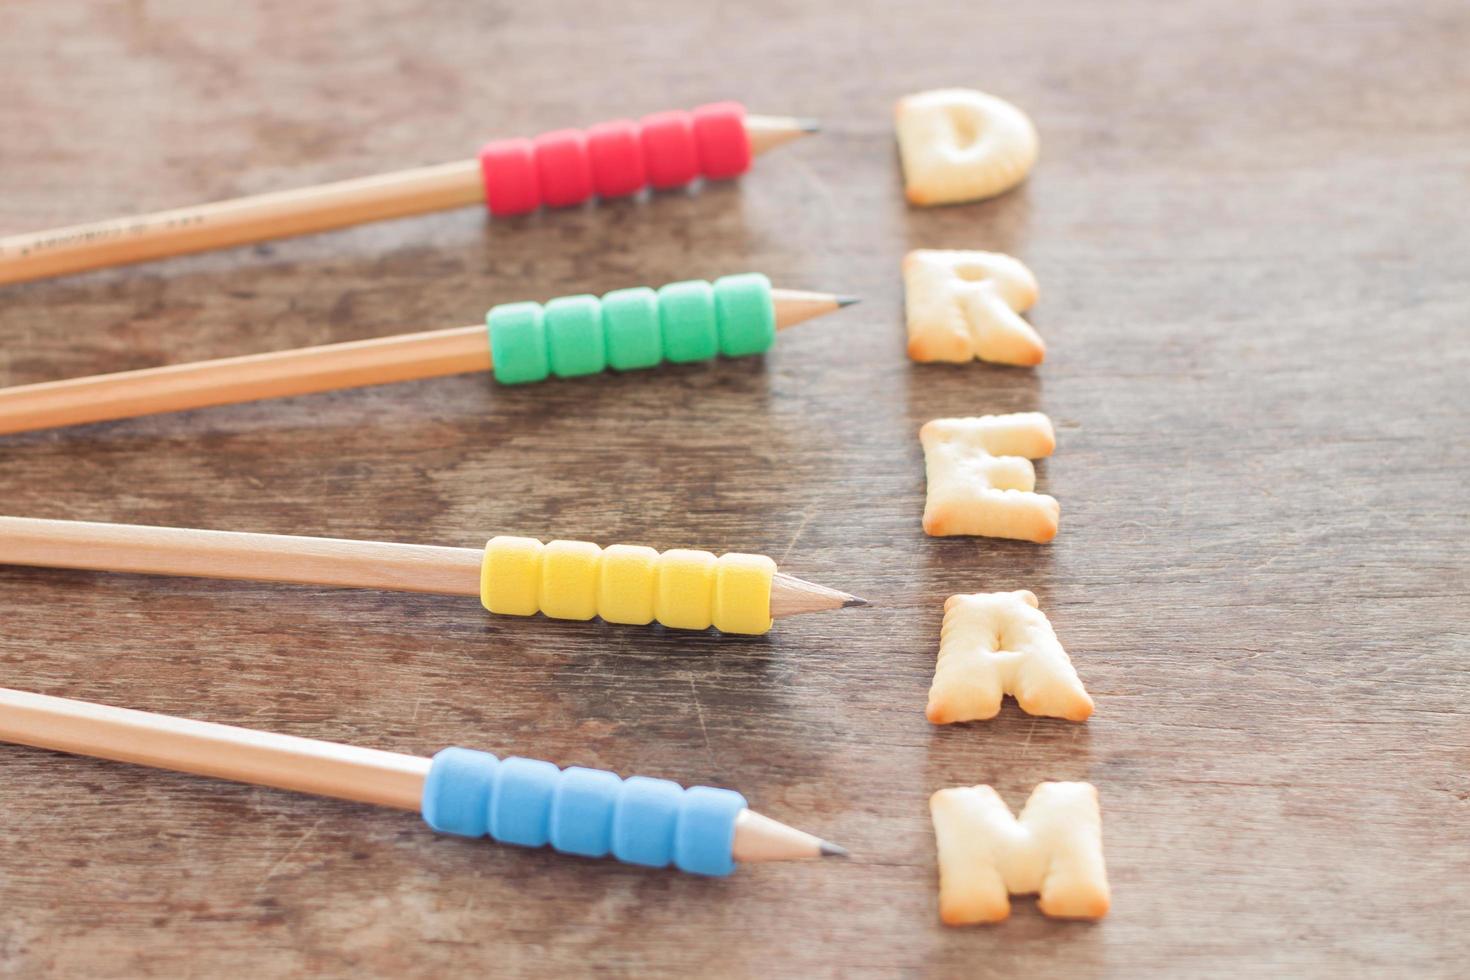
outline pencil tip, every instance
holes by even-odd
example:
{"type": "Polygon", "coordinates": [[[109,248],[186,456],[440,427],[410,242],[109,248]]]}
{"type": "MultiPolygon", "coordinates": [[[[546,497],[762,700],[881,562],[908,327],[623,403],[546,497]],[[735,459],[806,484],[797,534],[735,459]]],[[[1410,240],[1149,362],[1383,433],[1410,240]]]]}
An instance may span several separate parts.
{"type": "Polygon", "coordinates": [[[846,858],[850,856],[850,852],[845,848],[828,841],[823,840],[820,844],[820,853],[822,857],[835,857],[846,858]]]}
{"type": "Polygon", "coordinates": [[[846,295],[836,297],[837,306],[840,308],[850,306],[860,302],[860,298],[855,296],[846,295]]]}
{"type": "Polygon", "coordinates": [[[822,127],[820,121],[812,118],[801,118],[797,120],[797,128],[804,133],[816,133],[821,131],[822,127]]]}
{"type": "Polygon", "coordinates": [[[865,606],[870,605],[869,601],[860,597],[850,595],[843,601],[842,608],[865,606]]]}

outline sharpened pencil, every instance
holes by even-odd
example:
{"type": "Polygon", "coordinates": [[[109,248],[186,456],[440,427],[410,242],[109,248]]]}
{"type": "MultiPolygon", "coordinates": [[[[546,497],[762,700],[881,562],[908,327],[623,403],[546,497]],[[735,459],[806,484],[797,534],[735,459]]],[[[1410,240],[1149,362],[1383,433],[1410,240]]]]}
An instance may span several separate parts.
{"type": "MultiPolygon", "coordinates": [[[[77,378],[0,388],[0,435],[389,383],[493,370],[493,359],[484,323],[445,329],[77,378]]],[[[856,302],[853,297],[786,289],[771,289],[776,329],[781,331],[856,302]]]]}
{"type": "MultiPolygon", "coordinates": [[[[0,516],[0,564],[211,578],[484,597],[486,549],[449,547],[283,535],[27,518],[0,516]]],[[[864,599],[777,571],[770,579],[768,616],[770,620],[865,605],[864,599]]]]}
{"type": "MultiPolygon", "coordinates": [[[[27,746],[415,812],[424,812],[425,786],[436,760],[429,758],[219,724],[53,696],[0,688],[0,740],[27,746]]],[[[728,857],[742,863],[796,860],[847,855],[843,848],[746,808],[736,814],[728,857]]]]}
{"type": "MultiPolygon", "coordinates": [[[[481,159],[466,160],[344,181],[0,238],[0,285],[21,282],[336,229],[364,223],[486,203],[486,177],[481,159]]],[[[814,122],[797,118],[750,115],[743,117],[749,156],[758,155],[819,130],[814,122]]]]}

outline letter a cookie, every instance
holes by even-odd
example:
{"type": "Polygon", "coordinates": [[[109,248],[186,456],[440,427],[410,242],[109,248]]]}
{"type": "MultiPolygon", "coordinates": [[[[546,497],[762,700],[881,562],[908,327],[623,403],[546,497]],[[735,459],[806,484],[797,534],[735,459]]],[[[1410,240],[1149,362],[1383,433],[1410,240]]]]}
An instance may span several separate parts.
{"type": "Polygon", "coordinates": [[[989,785],[940,789],[929,798],[938,851],[940,916],[945,925],[1000,922],[1010,916],[1010,894],[1039,894],[1039,909],[1052,917],[1096,919],[1105,916],[1111,903],[1102,849],[1100,808],[1095,788],[1086,782],[1043,782],[1035,788],[1018,819],[989,785]]]}
{"type": "Polygon", "coordinates": [[[1060,504],[1051,496],[1035,493],[1035,472],[1030,460],[1050,455],[1056,444],[1051,420],[1042,413],[1019,413],[1006,415],[931,420],[921,428],[920,437],[925,454],[928,489],[923,519],[924,532],[934,536],[977,535],[1024,540],[1042,543],[1052,540],[1058,529],[1060,504]]]}
{"type": "Polygon", "coordinates": [[[1029,714],[1083,721],[1092,714],[1094,706],[1046,616],[1038,609],[1035,594],[1026,591],[953,595],[946,601],[938,657],[926,711],[927,720],[937,724],[991,719],[999,713],[1003,695],[1013,695],[1022,709],[1029,714]]]}

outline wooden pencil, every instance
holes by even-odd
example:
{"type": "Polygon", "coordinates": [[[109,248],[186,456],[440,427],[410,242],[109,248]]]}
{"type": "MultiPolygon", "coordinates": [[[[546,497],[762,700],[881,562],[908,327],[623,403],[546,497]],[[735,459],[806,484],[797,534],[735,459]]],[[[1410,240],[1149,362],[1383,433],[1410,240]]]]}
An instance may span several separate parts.
{"type": "MultiPolygon", "coordinates": [[[[466,160],[304,188],[0,238],[0,285],[347,227],[358,224],[483,203],[487,195],[479,159],[466,160]]],[[[757,155],[818,130],[813,122],[796,118],[752,115],[744,117],[751,155],[757,155]]]]}
{"type": "MultiPolygon", "coordinates": [[[[479,597],[484,549],[238,532],[0,516],[0,564],[257,581],[479,597]]],[[[771,585],[770,616],[774,619],[867,604],[851,594],[778,572],[771,585]]]]}
{"type": "MultiPolygon", "coordinates": [[[[493,366],[486,326],[482,323],[438,330],[25,385],[0,388],[0,434],[4,434],[380,384],[491,370],[493,366]]],[[[857,301],[850,297],[787,289],[771,289],[777,330],[786,329],[857,301]]]]}
{"type": "MultiPolygon", "coordinates": [[[[34,747],[415,812],[421,809],[431,758],[200,721],[5,688],[0,688],[0,740],[34,747]]],[[[746,808],[736,819],[732,856],[739,862],[783,861],[846,855],[842,848],[746,808]]]]}

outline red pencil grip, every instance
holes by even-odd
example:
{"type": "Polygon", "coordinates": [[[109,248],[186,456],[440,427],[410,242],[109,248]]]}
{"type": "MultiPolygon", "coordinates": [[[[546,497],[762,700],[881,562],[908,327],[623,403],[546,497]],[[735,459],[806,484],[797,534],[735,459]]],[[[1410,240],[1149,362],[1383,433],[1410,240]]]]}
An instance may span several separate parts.
{"type": "Polygon", "coordinates": [[[487,206],[493,216],[502,217],[528,213],[540,207],[562,207],[578,205],[593,195],[606,198],[630,195],[647,186],[662,190],[683,186],[698,178],[727,179],[741,175],[750,166],[751,150],[744,124],[744,107],[732,101],[700,106],[691,112],[675,111],[653,114],[638,122],[619,120],[599,124],[584,132],[567,128],[530,139],[493,140],[482,148],[479,156],[487,206]]]}
{"type": "Polygon", "coordinates": [[[548,207],[562,207],[580,204],[592,195],[593,181],[586,136],[581,130],[567,129],[544,134],[533,140],[542,203],[548,207]]]}
{"type": "Polygon", "coordinates": [[[494,216],[507,216],[528,213],[537,209],[542,201],[534,147],[529,139],[510,139],[488,142],[481,150],[479,155],[486,196],[486,205],[494,216]]]}
{"type": "Polygon", "coordinates": [[[647,183],[638,124],[630,120],[616,120],[596,125],[589,129],[587,135],[594,189],[599,197],[608,198],[630,195],[643,188],[647,183]]]}
{"type": "Polygon", "coordinates": [[[744,123],[745,108],[737,102],[722,102],[699,107],[692,111],[694,133],[701,172],[706,179],[729,179],[741,175],[749,168],[751,160],[751,147],[744,123]]]}

